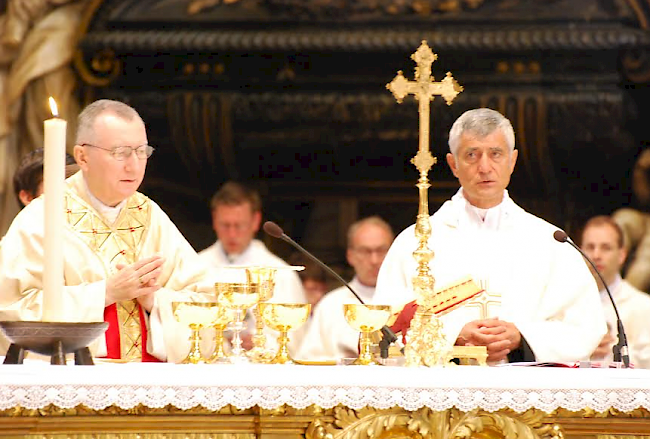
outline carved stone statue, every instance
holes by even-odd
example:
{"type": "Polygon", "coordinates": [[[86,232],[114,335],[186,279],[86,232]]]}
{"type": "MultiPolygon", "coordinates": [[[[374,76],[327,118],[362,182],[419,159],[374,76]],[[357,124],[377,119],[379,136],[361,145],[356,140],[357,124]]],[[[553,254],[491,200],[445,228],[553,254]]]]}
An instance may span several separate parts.
{"type": "Polygon", "coordinates": [[[68,133],[71,137],[75,130],[74,123],[79,106],[74,97],[75,76],[69,65],[76,47],[76,34],[82,14],[88,0],[8,0],[6,13],[0,17],[0,236],[3,235],[18,209],[11,187],[11,180],[19,158],[27,152],[43,146],[43,120],[50,117],[47,96],[53,96],[57,102],[62,117],[68,119],[68,133]]]}
{"type": "MultiPolygon", "coordinates": [[[[639,289],[646,292],[650,291],[650,213],[628,208],[623,208],[613,212],[612,218],[622,227],[627,247],[632,257],[626,271],[625,279],[639,289]]],[[[633,190],[641,205],[650,207],[650,149],[645,149],[639,156],[633,168],[632,180],[633,190]]]]}

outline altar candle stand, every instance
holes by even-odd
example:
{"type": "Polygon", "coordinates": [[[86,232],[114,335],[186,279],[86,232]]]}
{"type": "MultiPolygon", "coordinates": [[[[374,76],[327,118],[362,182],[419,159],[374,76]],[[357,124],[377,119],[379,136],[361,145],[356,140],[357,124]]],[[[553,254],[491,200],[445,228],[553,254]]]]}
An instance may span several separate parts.
{"type": "Polygon", "coordinates": [[[51,96],[49,102],[53,117],[44,122],[44,239],[42,321],[0,321],[0,327],[12,344],[6,354],[4,364],[19,364],[23,362],[25,350],[51,356],[51,364],[66,365],[65,354],[74,352],[75,364],[92,365],[93,363],[88,346],[92,341],[105,332],[108,327],[106,322],[65,322],[63,301],[64,273],[63,241],[65,222],[65,163],[67,122],[59,117],[56,103],[51,96]]]}

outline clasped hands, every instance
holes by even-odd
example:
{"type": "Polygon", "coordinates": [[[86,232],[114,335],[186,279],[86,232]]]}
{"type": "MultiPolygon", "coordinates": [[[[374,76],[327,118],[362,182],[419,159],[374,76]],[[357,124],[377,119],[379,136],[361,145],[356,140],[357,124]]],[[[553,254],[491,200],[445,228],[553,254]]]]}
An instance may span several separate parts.
{"type": "Polygon", "coordinates": [[[461,346],[485,346],[487,350],[489,362],[497,362],[507,358],[508,354],[519,347],[521,340],[521,335],[516,326],[512,323],[501,320],[497,318],[488,318],[490,319],[477,320],[467,323],[462,329],[457,339],[455,344],[461,346]]]}
{"type": "Polygon", "coordinates": [[[141,260],[129,265],[117,264],[115,269],[119,270],[106,280],[106,285],[105,306],[111,305],[112,303],[136,299],[144,309],[150,312],[153,307],[154,301],[154,293],[161,287],[157,282],[162,270],[162,266],[165,260],[161,255],[156,255],[141,260]]]}

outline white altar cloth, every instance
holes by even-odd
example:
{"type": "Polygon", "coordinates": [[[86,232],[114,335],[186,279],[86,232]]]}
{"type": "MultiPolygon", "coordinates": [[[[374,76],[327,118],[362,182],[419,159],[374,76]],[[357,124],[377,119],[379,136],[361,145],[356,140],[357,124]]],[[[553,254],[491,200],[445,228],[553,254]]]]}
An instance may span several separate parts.
{"type": "Polygon", "coordinates": [[[154,409],[170,405],[183,409],[201,406],[211,410],[217,410],[229,404],[241,409],[257,406],[270,410],[286,404],[298,409],[315,404],[326,409],[340,404],[356,409],[366,406],[382,409],[398,406],[408,410],[416,410],[425,406],[437,411],[456,407],[463,411],[479,408],[491,411],[508,408],[521,412],[534,408],[548,412],[560,408],[576,411],[587,408],[602,411],[612,408],[625,411],[641,408],[650,409],[650,370],[459,366],[445,369],[372,366],[226,365],[131,364],[98,364],[94,366],[54,366],[44,363],[30,363],[22,365],[0,365],[0,410],[21,406],[30,409],[39,409],[51,404],[63,408],[71,408],[80,404],[98,410],[113,406],[128,409],[140,404],[154,409]]]}

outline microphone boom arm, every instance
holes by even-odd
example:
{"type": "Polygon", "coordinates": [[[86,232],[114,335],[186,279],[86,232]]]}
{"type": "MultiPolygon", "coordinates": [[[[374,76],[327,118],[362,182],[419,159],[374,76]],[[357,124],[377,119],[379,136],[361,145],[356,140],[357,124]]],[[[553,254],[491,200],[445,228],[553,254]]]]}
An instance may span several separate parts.
{"type": "Polygon", "coordinates": [[[559,242],[565,242],[569,244],[580,253],[585,260],[589,263],[605,288],[615,313],[617,322],[617,331],[618,343],[612,347],[613,359],[617,362],[622,362],[627,369],[630,363],[629,356],[629,350],[625,330],[613,297],[599,270],[590,258],[570,239],[566,233],[558,229],[553,236],[559,242]]]}
{"type": "MultiPolygon", "coordinates": [[[[354,296],[362,305],[366,304],[344,279],[332,269],[305,249],[299,244],[283,232],[280,226],[270,221],[266,221],[263,226],[263,230],[268,234],[276,238],[282,239],[284,241],[295,247],[342,283],[354,296]]],[[[388,358],[388,345],[397,340],[397,337],[391,329],[386,325],[381,328],[382,336],[382,341],[380,342],[381,352],[381,358],[388,358]]]]}

